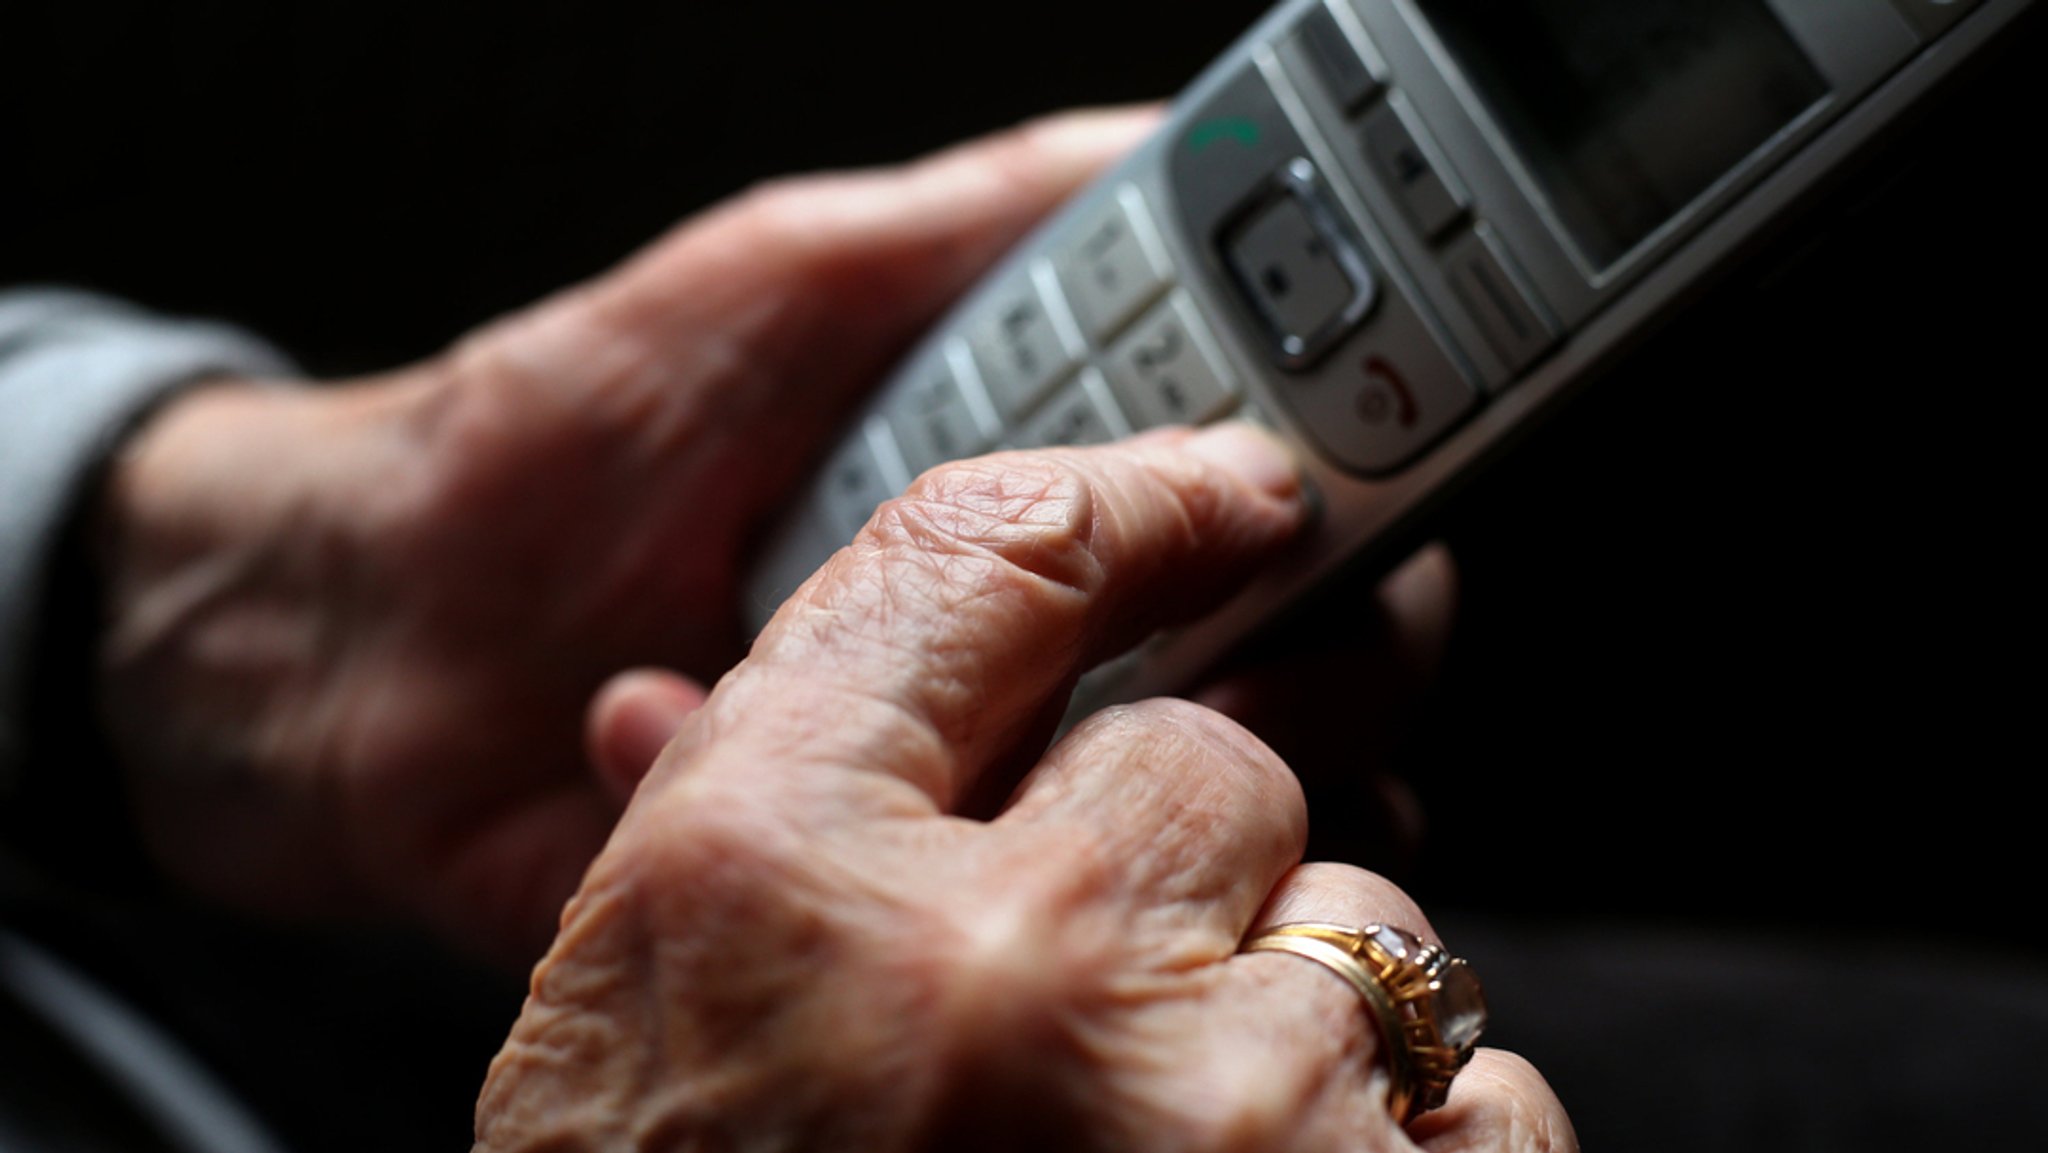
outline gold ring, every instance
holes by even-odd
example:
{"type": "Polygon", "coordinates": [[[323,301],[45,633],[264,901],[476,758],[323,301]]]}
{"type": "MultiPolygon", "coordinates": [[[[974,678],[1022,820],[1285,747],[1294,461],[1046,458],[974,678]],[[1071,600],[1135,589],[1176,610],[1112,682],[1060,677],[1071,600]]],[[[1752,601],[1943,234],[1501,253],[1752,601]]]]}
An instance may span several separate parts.
{"type": "Polygon", "coordinates": [[[1331,923],[1300,922],[1273,927],[1245,943],[1240,952],[1287,952],[1322,964],[1352,986],[1372,1013],[1386,1054],[1390,1084],[1388,1105],[1397,1123],[1406,1124],[1411,1118],[1443,1104],[1453,1078],[1470,1059],[1487,1019],[1483,990],[1467,963],[1403,930],[1376,923],[1357,929],[1331,923]]]}

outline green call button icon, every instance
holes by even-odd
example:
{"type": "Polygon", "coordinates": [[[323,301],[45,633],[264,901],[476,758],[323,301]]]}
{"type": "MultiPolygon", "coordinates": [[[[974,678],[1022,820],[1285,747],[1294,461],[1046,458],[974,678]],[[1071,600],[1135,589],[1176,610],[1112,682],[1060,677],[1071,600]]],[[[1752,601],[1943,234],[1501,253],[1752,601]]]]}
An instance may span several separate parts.
{"type": "Polygon", "coordinates": [[[1242,117],[1218,117],[1197,122],[1189,131],[1185,139],[1185,147],[1190,154],[1200,154],[1221,141],[1232,141],[1245,148],[1255,147],[1260,140],[1261,128],[1255,120],[1242,117]]]}

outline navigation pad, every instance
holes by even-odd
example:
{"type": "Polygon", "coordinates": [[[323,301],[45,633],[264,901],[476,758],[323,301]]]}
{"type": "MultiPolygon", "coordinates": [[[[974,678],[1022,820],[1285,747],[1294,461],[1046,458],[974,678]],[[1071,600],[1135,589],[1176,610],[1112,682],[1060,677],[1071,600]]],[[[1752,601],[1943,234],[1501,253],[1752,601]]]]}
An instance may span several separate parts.
{"type": "Polygon", "coordinates": [[[1282,366],[1295,371],[1309,366],[1370,310],[1378,290],[1368,264],[1318,189],[1314,168],[1305,159],[1294,159],[1282,172],[1273,194],[1253,204],[1238,223],[1226,231],[1218,243],[1240,293],[1266,326],[1282,366]]]}

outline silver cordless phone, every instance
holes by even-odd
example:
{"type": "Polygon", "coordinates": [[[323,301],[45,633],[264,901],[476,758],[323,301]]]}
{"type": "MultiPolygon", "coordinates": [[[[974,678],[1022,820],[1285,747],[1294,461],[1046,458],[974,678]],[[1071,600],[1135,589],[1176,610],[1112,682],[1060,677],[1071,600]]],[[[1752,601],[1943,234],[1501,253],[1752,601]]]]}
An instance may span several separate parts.
{"type": "Polygon", "coordinates": [[[1272,615],[1345,565],[1387,565],[1419,519],[1456,482],[1744,255],[2031,5],[2032,0],[1290,0],[1271,12],[1187,89],[1155,136],[1041,227],[931,333],[867,405],[760,555],[747,592],[756,627],[881,505],[931,465],[997,448],[1090,444],[1155,426],[1247,417],[1292,442],[1321,509],[1307,546],[1210,619],[1146,643],[1083,680],[1076,708],[1178,689],[1272,615]]]}

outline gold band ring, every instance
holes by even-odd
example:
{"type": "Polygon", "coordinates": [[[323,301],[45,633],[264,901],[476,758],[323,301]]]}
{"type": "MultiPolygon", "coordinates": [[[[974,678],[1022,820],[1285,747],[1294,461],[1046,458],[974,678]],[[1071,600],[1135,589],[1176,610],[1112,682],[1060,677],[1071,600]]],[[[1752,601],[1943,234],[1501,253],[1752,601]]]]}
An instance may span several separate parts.
{"type": "Polygon", "coordinates": [[[1285,952],[1316,962],[1346,981],[1360,996],[1375,1021],[1386,1056],[1390,1084],[1388,1105],[1397,1123],[1406,1124],[1411,1118],[1441,1105],[1457,1072],[1468,1062],[1487,1020],[1483,992],[1471,968],[1463,961],[1405,931],[1378,923],[1359,928],[1321,922],[1299,922],[1272,927],[1244,944],[1240,952],[1285,952]]]}

